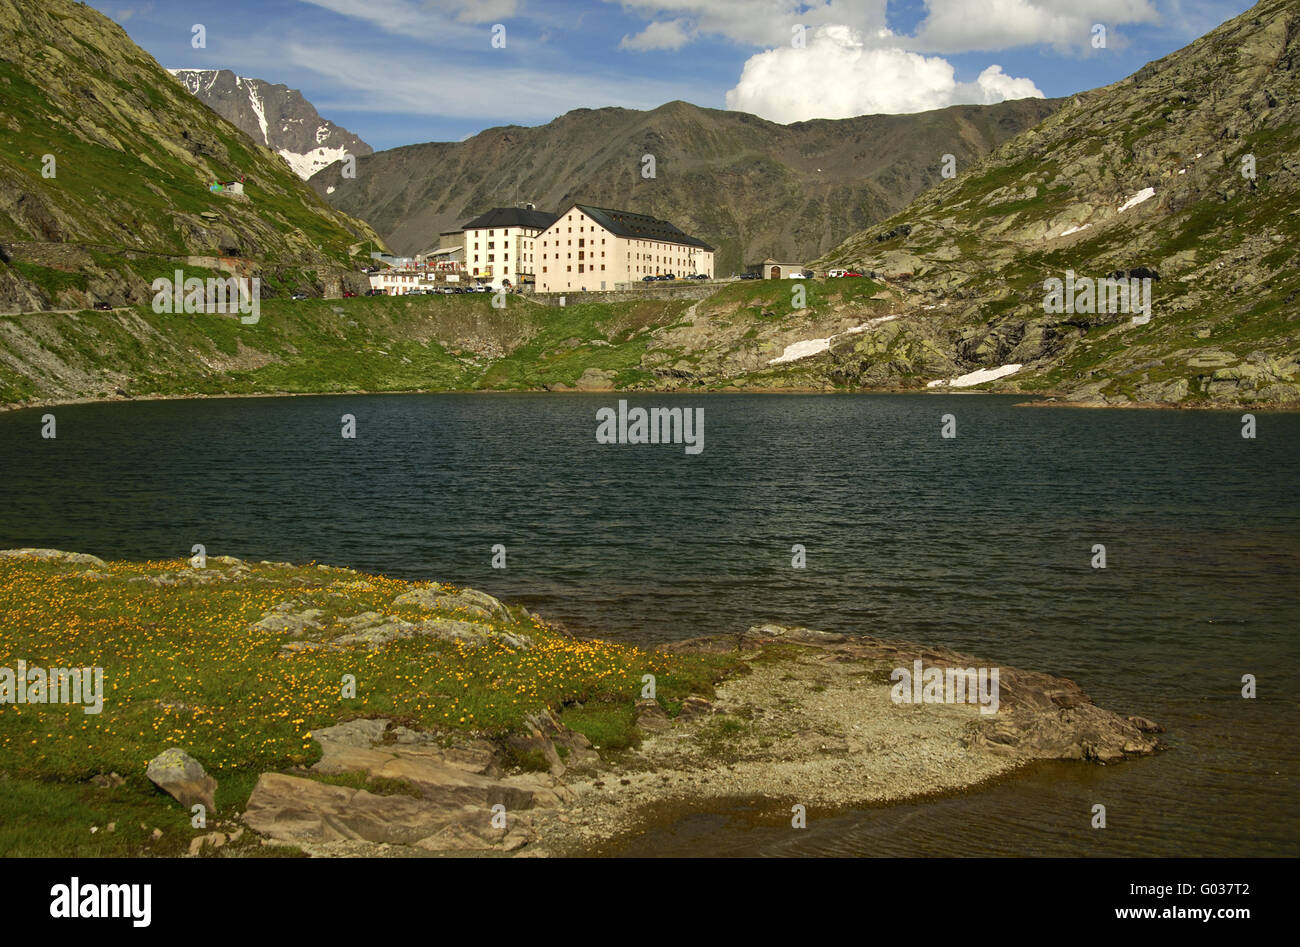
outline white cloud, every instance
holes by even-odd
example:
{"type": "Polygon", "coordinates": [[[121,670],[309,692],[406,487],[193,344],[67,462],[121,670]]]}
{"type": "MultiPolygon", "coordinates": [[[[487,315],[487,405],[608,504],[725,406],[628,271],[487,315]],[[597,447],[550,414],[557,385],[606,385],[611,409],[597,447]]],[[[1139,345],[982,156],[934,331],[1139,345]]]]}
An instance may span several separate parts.
{"type": "Polygon", "coordinates": [[[436,14],[452,14],[459,22],[472,23],[495,23],[517,14],[519,7],[517,0],[423,0],[423,6],[429,11],[436,14]]]}
{"type": "Polygon", "coordinates": [[[415,115],[461,118],[492,117],[491,125],[506,122],[546,122],[571,109],[593,107],[593,89],[600,90],[598,107],[615,106],[649,110],[669,101],[689,98],[695,90],[689,81],[656,81],[634,76],[564,73],[540,69],[494,66],[490,56],[477,63],[460,64],[455,69],[417,54],[376,57],[368,52],[314,42],[310,44],[290,42],[274,51],[279,60],[316,73],[329,80],[328,94],[313,102],[322,111],[374,110],[415,115]]]}
{"type": "MultiPolygon", "coordinates": [[[[914,36],[894,39],[901,47],[929,53],[949,53],[999,50],[1034,44],[1049,44],[1062,48],[1090,49],[1092,24],[1103,23],[1109,31],[1123,24],[1160,22],[1152,0],[1046,0],[925,0],[927,14],[914,36]]],[[[791,25],[799,23],[809,27],[846,25],[868,36],[886,29],[886,0],[663,0],[606,0],[633,14],[656,22],[674,18],[683,22],[682,33],[691,40],[705,36],[721,36],[738,43],[757,46],[789,44],[791,25]]],[[[1166,0],[1177,11],[1184,2],[1199,6],[1211,0],[1166,0]]]]}
{"type": "Polygon", "coordinates": [[[640,51],[661,50],[677,50],[689,43],[692,37],[688,31],[685,20],[677,20],[652,22],[640,33],[633,36],[624,36],[618,48],[640,51]]]}
{"type": "Polygon", "coordinates": [[[452,39],[459,42],[488,36],[478,24],[496,23],[518,12],[519,0],[298,0],[304,4],[325,9],[341,15],[363,20],[389,33],[416,39],[423,37],[436,38],[442,43],[452,39]]]}
{"type": "Polygon", "coordinates": [[[980,104],[992,104],[1003,101],[1035,97],[1040,98],[1044,95],[1031,79],[1011,77],[1002,72],[1002,66],[994,64],[985,69],[977,78],[974,87],[982,96],[976,101],[980,104]]]}
{"type": "Polygon", "coordinates": [[[668,21],[677,22],[682,36],[690,40],[705,36],[719,36],[745,45],[760,46],[790,43],[792,25],[799,24],[809,27],[834,24],[846,24],[867,33],[885,28],[886,0],[606,0],[633,14],[658,23],[668,21]]]}
{"type": "Polygon", "coordinates": [[[991,104],[1009,98],[1042,97],[1042,93],[1031,80],[1006,76],[999,66],[990,66],[972,83],[957,83],[953,66],[942,57],[929,57],[894,46],[882,45],[890,39],[886,31],[867,39],[848,26],[828,26],[810,32],[806,48],[780,47],[756,54],[745,63],[738,84],[725,95],[728,108],[750,112],[783,123],[819,118],[844,118],[863,114],[916,112],[965,103],[991,104]]]}
{"type": "Polygon", "coordinates": [[[958,52],[1002,50],[1025,45],[1050,44],[1059,48],[1091,48],[1093,24],[1101,23],[1110,31],[1123,24],[1159,22],[1159,15],[1150,0],[1091,0],[1085,5],[1076,0],[927,0],[928,14],[908,43],[909,47],[934,52],[958,52]]]}
{"type": "Polygon", "coordinates": [[[153,10],[153,3],[145,3],[145,4],[122,8],[117,11],[115,15],[116,21],[120,24],[124,24],[137,14],[147,14],[153,10]]]}

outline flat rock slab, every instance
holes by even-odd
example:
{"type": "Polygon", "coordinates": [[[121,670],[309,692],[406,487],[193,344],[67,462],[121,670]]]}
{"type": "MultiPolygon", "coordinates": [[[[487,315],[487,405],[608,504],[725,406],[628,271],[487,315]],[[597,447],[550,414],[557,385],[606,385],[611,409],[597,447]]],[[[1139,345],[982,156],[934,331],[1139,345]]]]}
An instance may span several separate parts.
{"type": "MultiPolygon", "coordinates": [[[[492,811],[478,806],[437,806],[408,795],[380,795],[361,789],[326,784],[310,779],[268,772],[259,778],[244,815],[244,823],[251,829],[279,841],[294,843],[317,843],[349,840],[417,846],[433,850],[501,847],[511,831],[509,812],[504,829],[492,826],[492,811]]],[[[515,842],[520,844],[524,828],[516,817],[515,842]]]]}
{"type": "Polygon", "coordinates": [[[362,772],[369,779],[404,783],[411,792],[384,794],[291,774],[263,773],[250,798],[244,821],[252,829],[278,841],[311,846],[345,841],[416,847],[426,852],[481,850],[514,851],[534,839],[528,810],[559,806],[573,799],[573,793],[552,775],[533,773],[503,776],[496,748],[485,740],[468,739],[450,747],[442,745],[436,736],[393,726],[385,719],[356,719],[315,733],[324,753],[310,771],[323,776],[362,772]]]}

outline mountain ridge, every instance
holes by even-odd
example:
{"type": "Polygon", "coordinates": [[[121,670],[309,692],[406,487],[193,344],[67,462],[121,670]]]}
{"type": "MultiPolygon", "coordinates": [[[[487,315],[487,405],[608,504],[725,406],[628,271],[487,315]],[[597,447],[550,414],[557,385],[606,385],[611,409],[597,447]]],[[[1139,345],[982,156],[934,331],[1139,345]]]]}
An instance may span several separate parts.
{"type": "Polygon", "coordinates": [[[439,232],[454,229],[485,209],[527,201],[557,213],[573,201],[625,208],[664,218],[719,248],[718,272],[728,272],[765,257],[812,257],[832,248],[843,236],[904,206],[907,198],[941,179],[943,155],[953,154],[959,167],[1055,110],[1061,100],[1025,99],[985,106],[968,105],[909,115],[881,115],[780,125],[746,113],[699,107],[677,100],[647,111],[614,107],[572,110],[541,126],[497,125],[461,142],[433,142],[401,146],[358,159],[355,178],[344,178],[337,163],[313,176],[309,183],[336,207],[368,220],[398,252],[415,253],[435,247],[439,232]],[[654,177],[643,176],[645,155],[654,156],[654,177]]]}
{"type": "Polygon", "coordinates": [[[263,79],[240,76],[228,69],[208,69],[175,68],[167,69],[196,97],[259,143],[277,152],[303,180],[347,155],[359,156],[373,153],[373,148],[352,132],[320,116],[314,105],[305,98],[299,90],[263,79]]]}

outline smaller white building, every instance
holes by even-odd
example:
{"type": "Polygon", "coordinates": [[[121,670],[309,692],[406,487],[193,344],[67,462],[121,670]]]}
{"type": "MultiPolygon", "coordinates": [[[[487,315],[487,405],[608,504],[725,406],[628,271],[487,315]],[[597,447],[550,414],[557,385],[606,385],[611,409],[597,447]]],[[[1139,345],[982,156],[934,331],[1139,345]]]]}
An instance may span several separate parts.
{"type": "Polygon", "coordinates": [[[435,284],[425,273],[413,270],[403,270],[390,269],[369,275],[370,288],[383,291],[387,295],[405,295],[416,291],[423,292],[427,289],[433,288],[435,284]]]}

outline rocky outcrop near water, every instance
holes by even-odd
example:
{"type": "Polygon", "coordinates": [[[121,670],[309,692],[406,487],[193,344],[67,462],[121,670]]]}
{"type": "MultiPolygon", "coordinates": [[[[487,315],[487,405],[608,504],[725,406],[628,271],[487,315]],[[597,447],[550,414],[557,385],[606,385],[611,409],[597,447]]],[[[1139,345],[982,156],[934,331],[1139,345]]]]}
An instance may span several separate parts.
{"type": "MultiPolygon", "coordinates": [[[[4,583],[20,603],[58,600],[76,613],[81,639],[120,642],[124,631],[150,642],[132,665],[118,663],[102,722],[132,721],[107,743],[88,746],[100,765],[87,787],[137,792],[136,801],[195,829],[188,810],[197,803],[214,815],[220,772],[224,820],[203,827],[207,835],[170,835],[141,823],[140,851],[230,857],[267,845],[291,846],[314,855],[584,854],[636,828],[646,808],[674,800],[723,811],[740,798],[785,814],[796,804],[822,813],[967,790],[1040,759],[1106,765],[1159,750],[1158,724],[1097,706],[1074,681],[921,644],[771,624],[683,641],[650,650],[575,637],[524,609],[478,590],[373,576],[329,565],[260,562],[220,556],[132,564],[46,548],[0,550],[4,583]],[[166,661],[145,674],[127,673],[158,654],[166,661]],[[169,677],[172,653],[185,653],[185,667],[169,677]],[[123,753],[150,760],[141,775],[123,753]],[[135,630],[122,614],[149,615],[135,630]]],[[[46,620],[25,606],[9,613],[19,641],[44,641],[46,620]]],[[[47,775],[80,784],[87,776],[79,763],[47,775]]],[[[40,739],[41,729],[22,731],[23,748],[40,739]]]]}
{"type": "MultiPolygon", "coordinates": [[[[1087,760],[1108,762],[1153,752],[1159,747],[1156,725],[1097,707],[1076,682],[1041,672],[999,666],[999,705],[995,713],[978,717],[973,738],[977,745],[1028,760],[1087,760]]],[[[881,669],[913,669],[918,660],[926,668],[962,670],[993,667],[988,660],[946,649],[867,636],[849,636],[765,623],[733,637],[695,639],[670,646],[672,650],[732,648],[751,650],[791,643],[825,652],[829,659],[869,663],[881,669]]]]}
{"type": "Polygon", "coordinates": [[[969,655],[910,643],[768,624],[741,633],[686,640],[664,648],[675,653],[740,653],[748,669],[722,683],[713,698],[687,697],[669,715],[657,700],[641,699],[634,710],[640,745],[604,756],[547,710],[529,717],[526,730],[495,741],[416,732],[384,719],[358,719],[315,734],[323,757],[305,773],[264,773],[250,799],[243,823],[263,836],[320,855],[393,855],[415,852],[580,854],[634,828],[642,808],[677,799],[724,808],[729,797],[769,798],[775,810],[792,802],[837,809],[967,789],[1038,759],[1109,763],[1157,751],[1159,725],[1097,707],[1072,680],[1001,666],[998,711],[985,715],[972,703],[898,704],[888,679],[894,668],[976,669],[988,665],[969,655]],[[531,756],[544,762],[537,772],[517,772],[517,761],[531,756]],[[321,778],[360,777],[347,785],[322,784],[321,778]]]}
{"type": "MultiPolygon", "coordinates": [[[[358,719],[314,734],[324,756],[304,774],[264,773],[258,781],[243,817],[246,825],[263,836],[327,855],[332,843],[368,843],[372,845],[409,846],[426,851],[513,851],[534,840],[530,810],[557,807],[572,796],[561,781],[550,773],[503,774],[504,753],[490,742],[479,739],[450,740],[406,729],[385,719],[358,719]],[[319,777],[358,775],[370,789],[322,782],[319,777]]],[[[556,736],[577,746],[591,747],[578,735],[557,726],[556,736]]]]}

